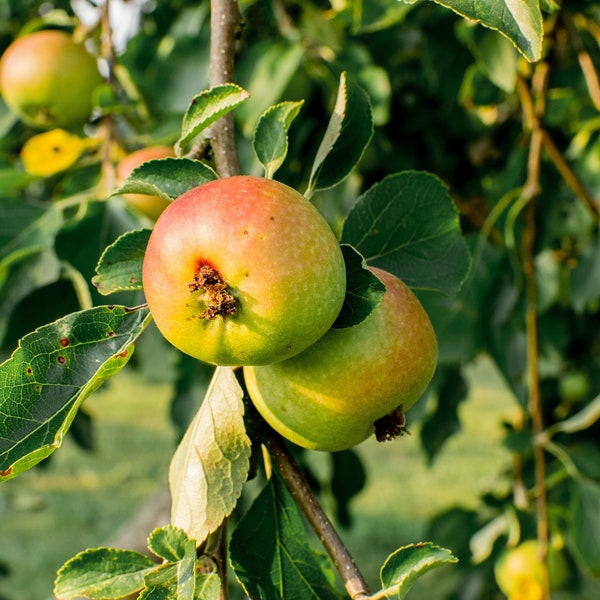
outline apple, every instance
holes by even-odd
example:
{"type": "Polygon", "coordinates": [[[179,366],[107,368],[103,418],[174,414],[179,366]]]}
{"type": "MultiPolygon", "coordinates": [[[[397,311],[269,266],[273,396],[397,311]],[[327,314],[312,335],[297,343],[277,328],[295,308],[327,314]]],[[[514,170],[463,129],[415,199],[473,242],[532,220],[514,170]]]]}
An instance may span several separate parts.
{"type": "MultiPolygon", "coordinates": [[[[167,146],[158,145],[151,146],[134,151],[123,158],[117,165],[117,181],[120,186],[123,183],[134,169],[146,161],[174,156],[173,148],[167,146]]],[[[129,193],[121,195],[125,201],[137,211],[155,221],[162,212],[171,202],[159,196],[129,193]]]]}
{"type": "Polygon", "coordinates": [[[337,451],[354,447],[375,432],[376,425],[386,421],[386,416],[391,414],[390,423],[404,426],[403,415],[421,396],[433,376],[437,360],[437,342],[431,322],[420,302],[409,288],[396,276],[377,268],[370,268],[387,287],[383,298],[367,318],[358,324],[348,328],[330,330],[312,346],[294,358],[271,365],[243,368],[249,395],[258,411],[273,428],[290,441],[311,450],[337,451]]]}
{"type": "MultiPolygon", "coordinates": [[[[530,539],[522,542],[517,546],[505,549],[500,555],[494,566],[495,578],[499,588],[509,599],[526,598],[533,600],[537,598],[542,598],[542,579],[543,567],[540,557],[539,550],[540,546],[538,540],[530,539]]],[[[548,552],[548,572],[550,580],[550,589],[555,590],[564,586],[569,576],[569,568],[567,560],[562,552],[550,546],[548,552]]]]}
{"type": "Polygon", "coordinates": [[[590,377],[587,372],[580,370],[574,370],[564,374],[559,381],[559,393],[561,398],[566,402],[570,404],[576,404],[583,401],[589,396],[591,389],[590,377]]]}
{"type": "Polygon", "coordinates": [[[63,31],[48,29],[38,31],[16,39],[6,49],[0,61],[0,89],[7,106],[27,124],[39,129],[68,128],[82,125],[89,117],[92,107],[92,93],[102,80],[95,59],[82,45],[75,42],[70,35],[63,31]]]}
{"type": "Polygon", "coordinates": [[[329,225],[314,206],[297,191],[281,183],[261,177],[236,176],[208,182],[188,191],[173,201],[157,220],[150,237],[143,264],[143,285],[146,298],[157,327],[166,339],[182,351],[202,361],[219,365],[239,365],[266,364],[292,357],[312,344],[330,328],[341,310],[345,295],[345,265],[341,249],[329,225]]]}

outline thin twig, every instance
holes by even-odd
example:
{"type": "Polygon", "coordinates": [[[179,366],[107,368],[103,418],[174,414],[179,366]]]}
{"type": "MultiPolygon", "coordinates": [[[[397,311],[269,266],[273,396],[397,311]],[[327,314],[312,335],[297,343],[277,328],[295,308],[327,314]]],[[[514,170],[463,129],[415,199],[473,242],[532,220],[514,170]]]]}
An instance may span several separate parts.
{"type": "MultiPolygon", "coordinates": [[[[100,153],[101,153],[101,181],[99,187],[102,197],[106,197],[116,189],[116,169],[112,157],[112,150],[114,138],[114,121],[112,115],[107,115],[102,118],[99,127],[99,134],[102,141],[100,153]]],[[[110,85],[114,83],[113,69],[115,61],[115,55],[110,22],[110,0],[106,0],[103,6],[100,19],[101,31],[101,39],[100,54],[106,65],[108,71],[107,76],[107,80],[110,85]]]]}
{"type": "Polygon", "coordinates": [[[263,441],[268,450],[273,462],[276,466],[291,493],[319,538],[321,542],[332,559],[343,581],[349,596],[354,600],[366,600],[370,595],[369,587],[350,554],[329,519],[320,505],[297,464],[278,435],[269,428],[264,434],[263,441]]]}
{"type": "MultiPolygon", "coordinates": [[[[211,0],[211,30],[210,53],[210,87],[233,82],[233,77],[236,42],[240,34],[242,25],[242,18],[236,0],[211,0]]],[[[210,129],[210,135],[217,171],[220,177],[228,177],[240,174],[240,169],[237,151],[233,114],[229,113],[215,123],[210,129]]]]}
{"type": "Polygon", "coordinates": [[[574,172],[554,142],[552,138],[546,130],[542,129],[543,142],[544,148],[550,159],[566,183],[572,190],[584,203],[593,215],[596,220],[600,222],[600,209],[597,202],[574,172]]]}
{"type": "Polygon", "coordinates": [[[600,110],[600,81],[592,57],[586,48],[580,32],[573,18],[567,11],[562,11],[561,16],[566,28],[570,40],[577,53],[577,58],[587,86],[590,97],[596,109],[600,110]]]}
{"type": "Polygon", "coordinates": [[[527,203],[522,241],[523,268],[526,284],[527,307],[526,313],[527,359],[528,387],[529,393],[528,410],[532,420],[535,475],[536,489],[537,536],[540,547],[541,558],[545,567],[542,571],[542,600],[550,600],[549,575],[547,565],[547,552],[549,539],[545,457],[543,445],[538,442],[544,430],[539,373],[539,348],[537,290],[535,263],[536,215],[536,201],[541,192],[540,176],[543,142],[543,131],[541,125],[545,108],[545,101],[548,84],[548,64],[541,63],[536,70],[541,69],[533,79],[534,93],[530,92],[528,87],[521,83],[518,88],[522,102],[525,122],[534,126],[531,134],[527,170],[527,179],[523,188],[523,198],[527,203]]]}

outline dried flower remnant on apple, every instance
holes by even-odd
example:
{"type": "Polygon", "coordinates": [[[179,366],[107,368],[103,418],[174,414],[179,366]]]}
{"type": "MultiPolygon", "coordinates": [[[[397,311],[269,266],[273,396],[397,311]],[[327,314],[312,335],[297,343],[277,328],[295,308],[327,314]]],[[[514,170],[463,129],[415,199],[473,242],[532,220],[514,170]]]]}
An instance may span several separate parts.
{"type": "Polygon", "coordinates": [[[208,297],[207,306],[205,310],[199,317],[203,319],[214,319],[220,316],[224,318],[227,316],[235,315],[237,311],[235,297],[227,291],[227,286],[214,268],[205,264],[199,267],[198,272],[194,274],[192,282],[188,283],[191,292],[205,291],[208,297]]]}

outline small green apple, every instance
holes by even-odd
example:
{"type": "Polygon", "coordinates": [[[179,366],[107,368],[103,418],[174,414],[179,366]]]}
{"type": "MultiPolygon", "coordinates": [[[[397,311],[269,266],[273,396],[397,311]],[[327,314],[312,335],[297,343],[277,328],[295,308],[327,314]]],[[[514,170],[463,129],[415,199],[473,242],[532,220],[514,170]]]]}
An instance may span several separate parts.
{"type": "Polygon", "coordinates": [[[562,399],[570,404],[575,404],[581,402],[590,394],[591,386],[589,374],[581,370],[574,370],[564,374],[559,381],[559,393],[562,399]]]}
{"type": "MultiPolygon", "coordinates": [[[[147,147],[134,151],[123,158],[117,165],[117,181],[120,186],[123,183],[134,169],[146,161],[174,156],[173,148],[167,146],[158,145],[147,147]]],[[[155,196],[142,194],[128,193],[122,195],[124,200],[137,211],[155,221],[162,212],[171,202],[159,196],[155,196]]]]}
{"type": "Polygon", "coordinates": [[[273,428],[292,442],[309,449],[335,451],[353,447],[375,432],[375,423],[400,408],[405,412],[420,398],[434,373],[437,360],[437,344],[434,330],[426,312],[412,291],[397,277],[380,269],[371,268],[387,287],[383,299],[366,319],[353,327],[331,330],[305,351],[293,358],[273,365],[243,368],[249,394],[258,411],[273,428]]]}
{"type": "Polygon", "coordinates": [[[346,277],[342,251],[330,227],[315,207],[298,192],[281,183],[260,177],[238,176],[213,181],[194,188],[173,201],[157,220],[149,240],[143,264],[143,287],[149,307],[158,328],[166,339],[182,351],[202,361],[220,365],[267,364],[294,356],[316,341],[330,328],[340,311],[345,297],[346,277]]]}
{"type": "Polygon", "coordinates": [[[7,106],[25,122],[34,127],[44,129],[73,127],[82,125],[89,117],[92,107],[92,93],[102,80],[94,58],[82,45],[75,42],[70,35],[62,31],[49,29],[35,32],[16,39],[5,51],[0,61],[0,89],[7,106]]]}

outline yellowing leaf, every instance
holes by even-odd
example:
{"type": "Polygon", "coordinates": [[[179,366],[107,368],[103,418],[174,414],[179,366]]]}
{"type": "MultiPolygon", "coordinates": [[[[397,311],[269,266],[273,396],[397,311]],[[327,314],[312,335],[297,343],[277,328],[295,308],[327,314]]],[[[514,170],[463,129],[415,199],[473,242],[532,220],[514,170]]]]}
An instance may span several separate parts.
{"type": "Polygon", "coordinates": [[[87,138],[81,138],[62,129],[56,129],[30,137],[25,143],[21,151],[21,159],[25,170],[32,175],[41,176],[49,176],[65,170],[74,164],[86,150],[97,147],[99,141],[87,138]]]}

